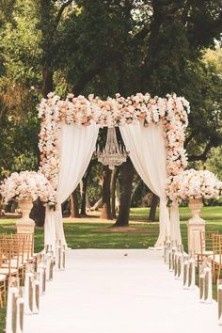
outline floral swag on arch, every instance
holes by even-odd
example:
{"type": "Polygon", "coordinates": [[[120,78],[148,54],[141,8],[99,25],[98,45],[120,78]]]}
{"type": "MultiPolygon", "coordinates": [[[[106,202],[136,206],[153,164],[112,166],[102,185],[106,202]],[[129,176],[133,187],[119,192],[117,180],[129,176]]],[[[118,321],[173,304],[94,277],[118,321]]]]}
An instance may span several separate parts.
{"type": "MultiPolygon", "coordinates": [[[[64,142],[64,127],[68,132],[68,127],[74,127],[76,132],[83,128],[97,128],[95,135],[91,136],[88,142],[91,145],[88,159],[84,165],[85,170],[80,172],[82,177],[91,157],[97,137],[99,127],[114,127],[119,126],[127,150],[131,151],[130,156],[135,167],[140,176],[151,189],[155,193],[161,197],[163,205],[162,224],[160,222],[160,234],[157,244],[161,245],[167,236],[174,238],[181,243],[178,221],[178,213],[177,209],[171,214],[174,221],[169,223],[165,221],[168,225],[168,229],[163,226],[164,222],[163,219],[167,220],[166,204],[167,196],[166,188],[168,183],[187,166],[187,160],[186,153],[184,149],[185,131],[188,124],[188,119],[187,115],[190,110],[189,103],[184,97],[178,97],[174,94],[168,95],[164,98],[156,97],[151,97],[148,93],[144,94],[139,93],[135,95],[125,98],[118,94],[113,98],[108,98],[104,100],[89,94],[88,98],[81,96],[76,97],[72,94],[68,94],[67,98],[63,100],[54,93],[50,93],[47,99],[42,99],[38,109],[41,120],[41,125],[39,145],[41,157],[40,170],[50,182],[56,192],[62,192],[61,185],[62,161],[65,157],[62,146],[62,139],[64,142]],[[142,133],[140,139],[144,140],[144,135],[152,141],[145,142],[145,146],[149,146],[149,142],[157,143],[163,140],[163,147],[160,147],[159,153],[164,156],[164,171],[166,175],[159,187],[163,188],[164,192],[158,188],[157,184],[152,183],[153,174],[149,164],[152,164],[155,153],[150,151],[149,155],[151,159],[148,164],[143,155],[147,155],[140,151],[136,156],[134,151],[140,149],[141,143],[138,139],[138,134],[142,133]],[[146,128],[161,128],[161,132],[156,136],[153,133],[143,132],[146,128]],[[130,142],[134,135],[134,143],[130,142]],[[177,230],[175,236],[175,227],[177,230]]],[[[61,208],[57,215],[57,226],[52,231],[55,217],[51,216],[52,212],[47,211],[46,218],[46,234],[45,242],[50,243],[56,238],[65,241],[63,232],[61,228],[61,208]]],[[[72,138],[75,142],[79,140],[79,136],[83,135],[82,140],[78,142],[75,160],[76,165],[79,158],[79,146],[87,136],[86,131],[85,134],[79,133],[78,138],[72,138]]],[[[74,188],[67,190],[67,195],[62,199],[55,196],[54,201],[60,205],[74,189],[74,188]]],[[[79,174],[76,180],[75,187],[81,179],[81,178],[79,174]]]]}

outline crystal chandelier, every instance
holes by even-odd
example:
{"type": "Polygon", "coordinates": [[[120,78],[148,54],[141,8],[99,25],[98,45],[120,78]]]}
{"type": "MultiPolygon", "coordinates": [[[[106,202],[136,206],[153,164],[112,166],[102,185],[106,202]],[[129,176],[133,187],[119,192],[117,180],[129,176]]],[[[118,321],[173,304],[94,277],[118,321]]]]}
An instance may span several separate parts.
{"type": "Polygon", "coordinates": [[[116,130],[113,126],[113,128],[108,128],[107,133],[107,137],[105,146],[102,150],[98,148],[96,152],[97,157],[99,162],[106,166],[109,166],[109,169],[113,170],[115,167],[120,165],[124,162],[126,161],[128,153],[123,145],[120,146],[118,143],[116,134],[116,130]]]}

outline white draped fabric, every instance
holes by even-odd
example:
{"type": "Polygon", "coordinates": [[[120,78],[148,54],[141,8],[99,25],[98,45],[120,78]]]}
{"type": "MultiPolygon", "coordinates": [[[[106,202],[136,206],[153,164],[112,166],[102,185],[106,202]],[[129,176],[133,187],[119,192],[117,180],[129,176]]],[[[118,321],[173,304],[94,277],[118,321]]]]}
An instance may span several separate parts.
{"type": "MultiPolygon", "coordinates": [[[[150,189],[154,193],[160,198],[160,212],[159,216],[160,224],[160,231],[156,246],[162,246],[166,237],[181,245],[181,239],[179,223],[179,212],[178,207],[174,206],[170,208],[170,218],[169,215],[169,210],[167,206],[167,200],[165,191],[167,179],[166,164],[166,154],[164,134],[161,124],[145,127],[139,122],[135,124],[130,124],[120,127],[121,134],[127,149],[130,153],[130,157],[136,170],[144,182],[150,189]]],[[[80,182],[87,168],[94,150],[98,134],[99,127],[95,125],[86,126],[68,125],[63,125],[61,131],[60,164],[60,169],[58,178],[57,201],[58,203],[55,211],[48,208],[46,209],[45,228],[45,245],[55,245],[56,240],[60,240],[62,244],[66,244],[63,227],[61,205],[70,195],[80,182]]]]}
{"type": "Polygon", "coordinates": [[[169,239],[171,231],[170,227],[169,210],[167,206],[167,202],[165,190],[167,181],[166,160],[166,153],[164,135],[163,130],[161,125],[149,125],[148,127],[144,127],[142,123],[132,124],[126,126],[120,127],[121,134],[127,150],[136,170],[144,182],[150,189],[154,193],[160,198],[160,213],[159,217],[160,225],[160,230],[158,239],[155,246],[162,246],[167,236],[169,239]]]}
{"type": "Polygon", "coordinates": [[[178,205],[175,204],[170,207],[170,237],[172,242],[177,244],[180,245],[182,244],[182,241],[180,227],[180,222],[179,209],[178,205]]]}
{"type": "Polygon", "coordinates": [[[65,239],[62,221],[62,217],[61,204],[67,199],[77,186],[81,180],[86,170],[94,151],[99,129],[96,125],[85,126],[69,125],[63,125],[61,131],[60,166],[60,170],[58,179],[57,200],[58,203],[55,211],[46,209],[45,227],[45,245],[50,245],[54,246],[56,240],[61,240],[62,244],[66,244],[65,239]]]}

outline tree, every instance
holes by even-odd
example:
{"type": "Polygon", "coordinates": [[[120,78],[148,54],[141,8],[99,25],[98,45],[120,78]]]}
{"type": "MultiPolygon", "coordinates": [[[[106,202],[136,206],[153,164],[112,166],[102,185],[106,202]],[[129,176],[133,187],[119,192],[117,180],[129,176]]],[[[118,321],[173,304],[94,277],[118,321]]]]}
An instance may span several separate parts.
{"type": "MultiPolygon", "coordinates": [[[[1,126],[5,129],[0,133],[0,138],[3,143],[0,148],[1,155],[0,160],[1,165],[0,169],[2,176],[12,171],[19,171],[25,169],[38,169],[38,138],[39,124],[37,114],[36,105],[41,97],[41,91],[45,96],[53,87],[50,83],[50,75],[46,74],[48,65],[50,74],[51,67],[50,66],[53,60],[52,45],[54,45],[54,38],[49,39],[49,29],[55,28],[62,16],[64,9],[68,6],[68,2],[58,4],[53,1],[35,2],[29,0],[5,1],[1,0],[1,4],[3,9],[0,16],[0,47],[4,64],[1,73],[0,84],[0,118],[1,126]],[[43,79],[39,76],[42,66],[43,79]],[[48,25],[46,30],[46,20],[48,25]]],[[[38,211],[44,212],[40,206],[38,211]]]]}
{"type": "Polygon", "coordinates": [[[133,179],[134,175],[134,169],[131,160],[128,158],[126,162],[121,165],[120,170],[119,178],[120,192],[120,204],[118,217],[116,222],[114,226],[119,227],[124,227],[129,225],[129,217],[131,200],[132,186],[133,179]]]}
{"type": "Polygon", "coordinates": [[[72,4],[73,0],[61,1],[43,0],[39,0],[37,6],[38,15],[39,19],[39,29],[41,32],[41,41],[40,46],[42,50],[41,64],[42,76],[42,92],[43,96],[47,96],[48,93],[54,90],[54,77],[56,64],[55,60],[58,52],[58,48],[59,26],[63,20],[63,15],[67,8],[72,4]]]}
{"type": "Polygon", "coordinates": [[[119,172],[119,167],[115,167],[113,171],[112,170],[111,185],[111,213],[113,218],[116,218],[116,197],[117,187],[117,183],[119,172]]]}
{"type": "Polygon", "coordinates": [[[70,217],[74,218],[78,218],[80,217],[79,206],[78,189],[78,188],[74,190],[70,197],[70,217]]]}
{"type": "MultiPolygon", "coordinates": [[[[0,0],[1,9],[0,22],[0,124],[3,129],[0,134],[1,145],[0,150],[0,165],[1,175],[14,170],[37,169],[38,165],[37,134],[39,126],[35,107],[41,97],[54,88],[62,96],[69,91],[79,94],[95,93],[102,97],[113,96],[117,91],[126,96],[140,91],[145,92],[149,91],[154,95],[164,95],[173,91],[180,95],[184,95],[191,103],[190,124],[186,141],[189,159],[193,164],[200,160],[205,161],[213,148],[221,144],[221,100],[220,96],[221,78],[220,66],[209,60],[209,53],[214,51],[208,51],[208,58],[204,53],[207,48],[214,48],[216,40],[220,40],[221,24],[221,0],[198,1],[148,0],[93,0],[60,1],[56,0],[41,0],[34,2],[30,0],[0,0]]],[[[95,167],[93,172],[96,176],[96,182],[92,179],[86,187],[92,202],[98,199],[100,187],[92,190],[93,186],[98,183],[99,168],[95,167]]],[[[125,179],[131,172],[128,162],[120,168],[120,178],[125,179]]],[[[131,195],[127,195],[129,203],[122,194],[120,206],[130,207],[131,195]]],[[[125,186],[122,181],[121,192],[125,186]]],[[[127,182],[126,188],[131,189],[127,182]]]]}
{"type": "Polygon", "coordinates": [[[152,197],[150,211],[149,215],[148,220],[152,222],[155,221],[156,217],[156,210],[159,203],[159,197],[157,195],[153,194],[152,197]]]}
{"type": "Polygon", "coordinates": [[[190,153],[189,160],[196,160],[205,159],[210,149],[221,144],[221,116],[218,111],[219,97],[218,90],[221,83],[221,78],[216,78],[208,66],[206,66],[202,60],[202,52],[207,47],[214,47],[215,38],[220,38],[222,25],[221,21],[222,14],[221,7],[218,1],[199,2],[195,1],[163,1],[152,1],[152,9],[153,13],[150,26],[146,56],[145,54],[143,69],[143,90],[149,89],[149,91],[155,94],[163,95],[170,92],[175,92],[186,97],[190,101],[192,113],[189,116],[189,134],[186,141],[187,148],[190,153]],[[199,152],[193,151],[193,146],[202,148],[199,152]],[[198,120],[201,116],[201,122],[198,120]]]}
{"type": "Polygon", "coordinates": [[[221,157],[222,153],[222,147],[220,146],[221,147],[213,148],[211,151],[209,155],[209,157],[204,165],[207,169],[213,172],[217,175],[220,180],[222,180],[222,161],[221,157]]]}
{"type": "Polygon", "coordinates": [[[87,216],[86,207],[87,209],[87,190],[89,181],[91,174],[92,168],[96,161],[95,159],[92,159],[90,162],[85,174],[83,178],[82,179],[81,204],[80,212],[81,210],[81,216],[87,216]]]}
{"type": "Polygon", "coordinates": [[[32,89],[32,85],[37,81],[37,77],[36,73],[30,70],[31,66],[35,66],[40,51],[35,47],[38,42],[38,33],[33,37],[36,24],[32,11],[33,7],[30,1],[19,2],[11,1],[8,2],[2,1],[3,10],[1,18],[0,33],[0,43],[1,57],[4,64],[0,79],[0,125],[2,129],[0,136],[1,143],[0,150],[0,172],[2,177],[12,171],[18,171],[26,169],[36,169],[38,164],[37,157],[37,147],[39,126],[38,122],[37,113],[35,109],[37,98],[36,90],[32,89]],[[27,28],[27,34],[23,33],[27,28]],[[26,14],[22,13],[25,8],[26,14]]]}
{"type": "Polygon", "coordinates": [[[102,196],[102,208],[100,218],[102,219],[106,219],[111,220],[112,218],[111,206],[110,197],[110,192],[111,180],[112,172],[109,168],[108,166],[104,166],[103,169],[103,177],[102,196]]]}

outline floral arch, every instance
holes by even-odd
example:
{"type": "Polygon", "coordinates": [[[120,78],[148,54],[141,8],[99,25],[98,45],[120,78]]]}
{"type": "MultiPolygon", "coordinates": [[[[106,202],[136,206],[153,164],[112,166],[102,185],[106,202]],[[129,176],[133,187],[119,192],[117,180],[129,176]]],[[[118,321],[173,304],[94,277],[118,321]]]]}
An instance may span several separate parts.
{"type": "Polygon", "coordinates": [[[53,245],[56,240],[60,240],[65,243],[62,221],[61,205],[77,186],[85,172],[95,147],[99,127],[119,127],[125,145],[136,170],[144,181],[160,198],[160,233],[156,245],[162,245],[166,237],[181,242],[179,227],[178,207],[171,208],[170,216],[167,204],[167,183],[171,182],[172,178],[184,169],[187,165],[186,153],[184,149],[185,131],[188,124],[188,119],[187,115],[190,109],[188,101],[182,97],[178,97],[174,94],[168,95],[164,98],[156,97],[151,97],[148,93],[144,94],[139,93],[133,96],[125,98],[118,94],[113,98],[101,99],[93,95],[76,97],[70,93],[65,100],[51,92],[46,99],[42,100],[39,106],[39,116],[41,120],[41,125],[39,145],[41,159],[40,164],[40,171],[47,177],[54,189],[54,195],[51,199],[56,205],[56,210],[51,210],[48,205],[46,210],[45,233],[45,243],[53,245]]]}

